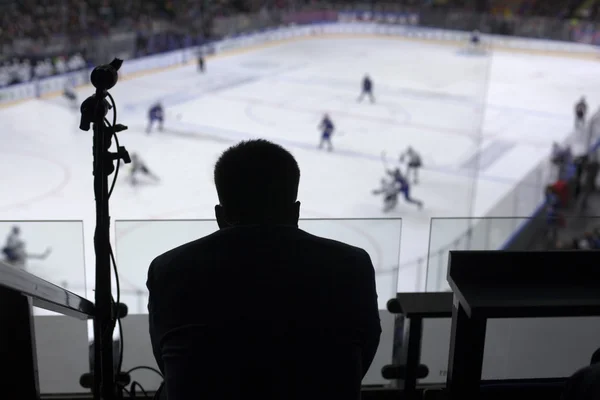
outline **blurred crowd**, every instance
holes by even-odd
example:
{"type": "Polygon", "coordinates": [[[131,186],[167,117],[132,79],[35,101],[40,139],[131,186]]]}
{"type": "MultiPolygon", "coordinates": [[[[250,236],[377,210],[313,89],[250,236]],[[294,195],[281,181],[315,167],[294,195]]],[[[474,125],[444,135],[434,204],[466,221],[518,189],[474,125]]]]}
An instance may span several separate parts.
{"type": "Polygon", "coordinates": [[[283,6],[288,0],[253,1],[249,0],[155,0],[150,1],[138,0],[20,0],[0,2],[0,45],[9,44],[15,40],[47,40],[54,37],[67,37],[73,40],[84,37],[102,35],[114,30],[143,31],[151,29],[156,25],[167,24],[180,27],[193,27],[195,22],[202,18],[204,12],[214,16],[225,16],[239,13],[259,11],[265,4],[272,6],[283,6]]]}
{"type": "Polygon", "coordinates": [[[564,240],[556,240],[554,248],[556,250],[600,250],[600,226],[590,231],[586,232],[580,237],[575,237],[570,240],[562,241],[564,240]]]}
{"type": "MultiPolygon", "coordinates": [[[[263,8],[283,7],[296,8],[306,6],[356,4],[360,1],[333,0],[329,1],[301,0],[170,0],[27,0],[12,1],[0,1],[0,45],[7,44],[14,40],[45,39],[57,36],[68,37],[74,40],[82,37],[105,34],[111,29],[140,30],[150,29],[155,23],[171,23],[178,26],[190,26],[206,12],[218,17],[241,13],[255,12],[263,8]]],[[[564,2],[541,0],[489,0],[483,9],[472,10],[504,15],[541,16],[559,18],[571,18],[594,19],[598,16],[600,0],[585,1],[579,0],[569,0],[564,2]]],[[[463,9],[470,6],[470,2],[463,0],[400,0],[396,2],[376,1],[371,4],[383,6],[388,2],[408,6],[418,6],[459,8],[463,9]]]]}
{"type": "Polygon", "coordinates": [[[151,1],[131,0],[21,0],[0,3],[0,43],[6,44],[16,40],[47,40],[57,37],[66,37],[72,40],[83,37],[107,34],[111,30],[143,30],[150,29],[155,22],[175,22],[182,18],[196,17],[200,6],[201,2],[189,0],[157,0],[151,1]]]}
{"type": "Polygon", "coordinates": [[[585,20],[597,20],[600,4],[600,0],[592,0],[588,1],[576,0],[557,1],[539,0],[494,0],[490,2],[489,11],[495,14],[500,14],[506,16],[532,16],[565,19],[575,18],[585,20]]]}
{"type": "MultiPolygon", "coordinates": [[[[548,230],[548,243],[551,248],[562,249],[580,248],[584,249],[597,248],[598,229],[585,234],[583,238],[574,238],[568,243],[559,239],[559,232],[567,226],[567,215],[580,214],[587,214],[590,198],[598,192],[598,176],[600,165],[593,150],[589,155],[582,155],[574,156],[570,146],[560,146],[555,143],[553,149],[552,162],[557,168],[558,178],[551,184],[546,187],[544,209],[548,230]]],[[[568,220],[579,222],[577,218],[568,220]]]]}
{"type": "Polygon", "coordinates": [[[141,54],[153,53],[196,44],[196,36],[204,36],[204,5],[211,3],[210,10],[226,13],[227,7],[220,7],[224,2],[211,2],[192,0],[21,0],[0,2],[0,87],[85,68],[90,61],[90,56],[86,52],[98,53],[92,44],[110,33],[117,35],[123,33],[136,36],[141,54]]]}
{"type": "MultiPolygon", "coordinates": [[[[537,0],[489,0],[486,2],[481,2],[482,6],[475,11],[508,17],[515,16],[538,17],[545,17],[563,19],[574,18],[588,20],[595,20],[598,16],[598,12],[600,8],[600,0],[571,0],[559,1],[537,0]]],[[[474,3],[463,0],[402,0],[401,2],[414,5],[421,4],[425,4],[436,7],[446,7],[456,9],[472,8],[474,3]]]]}
{"type": "MultiPolygon", "coordinates": [[[[271,21],[254,21],[264,11],[295,11],[317,9],[349,9],[366,6],[378,11],[421,10],[424,17],[426,9],[442,9],[439,13],[431,12],[428,18],[422,18],[423,26],[440,26],[455,29],[471,30],[483,21],[469,19],[464,13],[486,13],[495,15],[483,31],[501,34],[517,34],[535,37],[545,37],[554,31],[562,35],[553,39],[581,41],[600,44],[600,29],[573,23],[569,33],[542,24],[516,31],[511,16],[545,16],[563,19],[593,19],[597,17],[600,0],[570,0],[563,2],[540,0],[492,0],[477,2],[476,8],[471,0],[390,0],[365,2],[358,0],[97,0],[0,0],[0,86],[27,81],[29,77],[43,77],[64,71],[63,65],[81,66],[81,57],[89,63],[97,62],[92,56],[103,60],[108,57],[98,52],[109,45],[105,35],[112,34],[111,43],[118,42],[112,38],[130,34],[130,41],[113,47],[105,52],[133,57],[153,54],[199,44],[216,37],[239,33],[243,29],[261,29],[276,22],[278,13],[265,13],[275,16],[271,21]],[[447,10],[459,10],[459,15],[447,25],[447,10]],[[236,18],[246,14],[254,14],[252,18],[236,18]],[[230,23],[226,17],[236,16],[230,23]]],[[[517,23],[524,26],[524,21],[517,23]]]]}
{"type": "Polygon", "coordinates": [[[34,63],[28,59],[21,60],[16,58],[10,61],[7,61],[0,65],[0,88],[7,86],[24,82],[28,82],[33,78],[43,78],[58,74],[62,74],[73,71],[77,71],[86,68],[88,65],[83,56],[79,53],[75,53],[71,57],[67,58],[62,56],[51,58],[42,58],[34,63]]]}

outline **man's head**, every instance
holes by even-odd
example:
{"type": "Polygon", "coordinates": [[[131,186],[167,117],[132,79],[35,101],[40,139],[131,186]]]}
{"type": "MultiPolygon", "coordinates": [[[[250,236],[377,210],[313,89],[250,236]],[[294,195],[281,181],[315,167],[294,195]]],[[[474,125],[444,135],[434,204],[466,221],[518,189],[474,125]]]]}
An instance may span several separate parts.
{"type": "Polygon", "coordinates": [[[593,353],[590,364],[592,365],[599,364],[600,364],[600,348],[593,353]]]}
{"type": "Polygon", "coordinates": [[[296,201],[297,197],[300,175],[298,164],[292,155],[282,147],[265,140],[251,140],[242,142],[226,150],[217,161],[214,171],[214,178],[220,204],[215,207],[216,217],[220,228],[239,225],[268,223],[292,225],[297,226],[300,203],[296,201]]]}

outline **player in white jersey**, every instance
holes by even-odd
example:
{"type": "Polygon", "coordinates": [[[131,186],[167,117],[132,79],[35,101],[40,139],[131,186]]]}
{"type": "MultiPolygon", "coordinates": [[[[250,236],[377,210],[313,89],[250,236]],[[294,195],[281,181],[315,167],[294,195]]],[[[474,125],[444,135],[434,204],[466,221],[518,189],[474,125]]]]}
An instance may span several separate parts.
{"type": "Polygon", "coordinates": [[[70,107],[75,109],[78,108],[77,99],[77,95],[73,86],[69,83],[67,83],[64,88],[63,95],[65,97],[69,103],[70,107]]]}
{"type": "Polygon", "coordinates": [[[52,249],[48,248],[43,254],[35,255],[37,254],[30,254],[26,252],[25,243],[21,238],[20,233],[20,229],[18,226],[14,226],[11,231],[2,250],[5,262],[13,266],[21,268],[25,268],[27,259],[33,258],[42,259],[46,259],[49,255],[52,249]]]}
{"type": "Polygon", "coordinates": [[[384,194],[384,207],[383,212],[388,212],[395,208],[398,202],[399,186],[394,180],[381,179],[381,188],[373,191],[372,193],[375,195],[384,194]]]}
{"type": "Polygon", "coordinates": [[[411,174],[412,170],[413,183],[418,184],[418,171],[422,166],[422,160],[420,154],[414,150],[410,145],[405,152],[400,155],[399,160],[402,164],[406,158],[407,160],[407,164],[406,179],[410,181],[411,174]]]}
{"type": "Polygon", "coordinates": [[[132,153],[131,158],[130,183],[135,187],[139,183],[138,178],[140,174],[151,178],[154,182],[158,182],[159,178],[154,174],[150,170],[145,163],[140,157],[137,153],[132,153]]]}

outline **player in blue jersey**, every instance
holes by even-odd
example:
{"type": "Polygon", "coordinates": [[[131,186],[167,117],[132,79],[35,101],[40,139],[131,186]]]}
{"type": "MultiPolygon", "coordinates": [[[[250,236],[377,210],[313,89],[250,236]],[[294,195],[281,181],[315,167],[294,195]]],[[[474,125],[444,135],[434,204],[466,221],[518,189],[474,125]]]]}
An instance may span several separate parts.
{"type": "Polygon", "coordinates": [[[148,114],[149,122],[147,132],[149,134],[155,122],[158,122],[159,131],[163,131],[164,117],[164,110],[160,102],[158,102],[150,108],[148,114]]]}
{"type": "Polygon", "coordinates": [[[479,30],[475,30],[470,34],[469,41],[469,42],[467,50],[468,51],[474,54],[480,53],[483,49],[482,47],[481,34],[479,30]]]}
{"type": "Polygon", "coordinates": [[[321,136],[321,140],[319,146],[320,150],[326,142],[327,143],[329,152],[333,150],[332,142],[331,141],[331,137],[334,131],[335,127],[328,114],[325,114],[319,126],[322,132],[321,136]]]}
{"type": "Polygon", "coordinates": [[[373,83],[371,79],[368,75],[365,75],[362,82],[362,90],[360,95],[358,99],[358,102],[362,102],[363,96],[368,95],[369,96],[372,103],[374,103],[375,99],[373,93],[373,83]]]}
{"type": "Polygon", "coordinates": [[[481,35],[479,30],[475,30],[471,32],[470,42],[473,47],[478,47],[481,41],[481,35]]]}
{"type": "Polygon", "coordinates": [[[415,199],[410,196],[410,184],[408,180],[404,176],[401,172],[399,168],[388,171],[388,175],[392,177],[397,186],[398,194],[402,193],[406,202],[417,205],[420,210],[423,206],[423,202],[415,199]]]}

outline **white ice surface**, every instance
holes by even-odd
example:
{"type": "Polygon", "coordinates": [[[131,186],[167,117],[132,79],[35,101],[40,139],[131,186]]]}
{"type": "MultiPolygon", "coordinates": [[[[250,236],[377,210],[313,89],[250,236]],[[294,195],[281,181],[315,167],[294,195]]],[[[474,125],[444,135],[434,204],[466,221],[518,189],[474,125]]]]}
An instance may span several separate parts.
{"type": "MultiPolygon", "coordinates": [[[[118,103],[118,121],[131,127],[119,137],[130,152],[138,152],[162,182],[133,189],[120,178],[111,201],[112,219],[213,219],[213,207],[217,200],[212,180],[212,168],[220,152],[241,139],[264,137],[286,146],[296,157],[302,170],[300,194],[303,218],[382,218],[381,199],[370,194],[383,175],[381,151],[394,158],[410,144],[423,154],[425,167],[421,173],[421,184],[413,188],[413,195],[426,203],[422,211],[402,202],[390,216],[403,218],[398,290],[411,291],[423,288],[424,263],[419,272],[415,260],[427,254],[430,217],[484,215],[521,177],[547,155],[553,141],[565,138],[572,129],[572,105],[585,92],[593,110],[599,102],[600,83],[596,78],[597,62],[546,56],[498,52],[490,56],[467,55],[455,46],[369,38],[312,38],[208,60],[206,75],[200,75],[192,64],[119,82],[112,93],[118,103]],[[471,202],[475,171],[460,169],[462,162],[496,141],[509,142],[515,146],[488,168],[478,171],[475,201],[471,202]],[[166,133],[144,134],[148,105],[160,99],[167,108],[166,133]],[[317,126],[324,112],[330,113],[337,128],[333,154],[316,150],[319,136],[317,126]],[[362,77],[367,72],[373,78],[377,104],[356,103],[362,77]]],[[[83,219],[88,283],[92,283],[94,210],[92,182],[91,134],[78,131],[78,113],[68,108],[64,98],[34,100],[0,110],[0,159],[1,173],[0,220],[43,219],[83,219]]],[[[40,266],[36,271],[54,282],[71,281],[73,286],[81,286],[82,266],[70,263],[49,271],[40,266]]],[[[61,246],[59,231],[52,236],[23,231],[31,251],[51,245],[61,246]]],[[[130,287],[143,289],[147,265],[130,269],[120,268],[130,287]]],[[[0,224],[2,239],[12,224],[0,224]]],[[[78,90],[81,98],[92,93],[89,87],[78,90]]],[[[46,261],[61,264],[55,253],[46,261]]]]}

